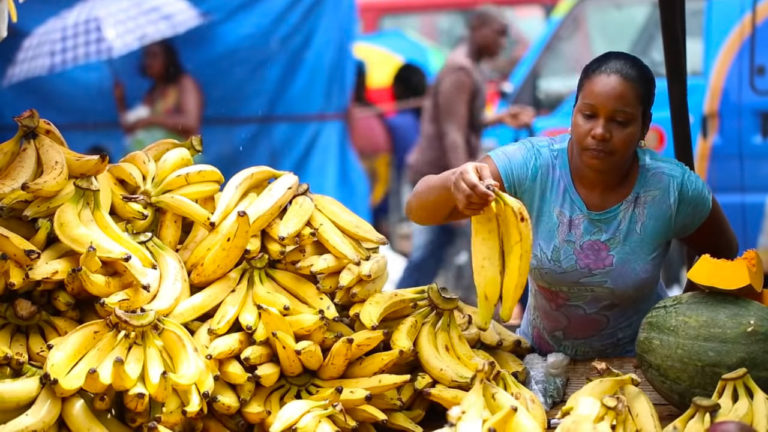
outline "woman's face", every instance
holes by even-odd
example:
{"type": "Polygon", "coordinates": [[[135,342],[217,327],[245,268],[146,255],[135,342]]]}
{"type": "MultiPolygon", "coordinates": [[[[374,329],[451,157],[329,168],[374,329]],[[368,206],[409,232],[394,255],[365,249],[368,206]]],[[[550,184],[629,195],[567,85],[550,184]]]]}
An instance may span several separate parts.
{"type": "Polygon", "coordinates": [[[618,75],[612,74],[599,74],[588,79],[583,86],[572,114],[571,129],[573,144],[573,155],[583,166],[599,171],[613,171],[624,168],[632,161],[635,151],[647,128],[643,123],[642,106],[635,86],[618,75]]]}
{"type": "Polygon", "coordinates": [[[156,80],[162,80],[165,74],[166,68],[166,60],[162,48],[158,45],[148,45],[143,52],[143,68],[149,78],[156,80]]]}

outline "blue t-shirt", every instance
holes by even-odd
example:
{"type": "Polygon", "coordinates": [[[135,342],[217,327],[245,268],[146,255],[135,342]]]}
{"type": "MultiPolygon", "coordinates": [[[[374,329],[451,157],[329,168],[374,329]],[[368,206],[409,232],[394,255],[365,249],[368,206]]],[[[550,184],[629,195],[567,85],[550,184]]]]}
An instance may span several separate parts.
{"type": "Polygon", "coordinates": [[[634,355],[636,338],[640,323],[651,307],[667,295],[660,279],[661,267],[672,239],[689,236],[707,217],[711,210],[712,195],[705,183],[694,173],[678,161],[662,157],[649,149],[638,149],[639,171],[635,186],[627,198],[612,208],[598,212],[589,211],[573,185],[567,154],[569,134],[551,138],[532,138],[494,150],[489,155],[498,167],[505,189],[524,203],[530,213],[533,229],[533,249],[529,279],[529,298],[520,331],[540,353],[559,351],[577,359],[634,355]]]}

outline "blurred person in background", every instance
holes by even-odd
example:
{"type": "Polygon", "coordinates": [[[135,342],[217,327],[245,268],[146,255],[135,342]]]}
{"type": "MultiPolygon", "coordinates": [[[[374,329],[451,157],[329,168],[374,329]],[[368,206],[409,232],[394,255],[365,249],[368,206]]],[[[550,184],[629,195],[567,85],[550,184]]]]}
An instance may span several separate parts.
{"type": "Polygon", "coordinates": [[[369,101],[366,95],[366,71],[362,62],[357,62],[356,78],[352,104],[350,106],[348,114],[348,126],[351,141],[368,176],[371,190],[370,203],[372,210],[374,226],[385,236],[389,236],[385,224],[387,212],[387,202],[386,198],[390,182],[390,169],[392,149],[392,144],[383,113],[369,101]]]}
{"type": "MultiPolygon", "coordinates": [[[[451,52],[426,97],[421,122],[421,135],[415,147],[407,158],[406,167],[409,182],[414,185],[423,177],[455,168],[480,157],[480,138],[484,127],[501,123],[516,127],[528,126],[534,117],[534,110],[526,106],[511,106],[508,110],[488,117],[484,116],[485,100],[484,78],[481,73],[479,66],[482,61],[495,58],[503,50],[508,32],[507,25],[495,8],[483,7],[476,10],[467,20],[468,36],[466,41],[458,46],[451,52]]],[[[469,248],[468,224],[464,221],[454,223],[431,226],[414,225],[412,235],[412,248],[408,263],[398,284],[398,288],[424,285],[433,282],[442,266],[451,245],[456,239],[467,239],[465,250],[469,248]]],[[[474,303],[475,295],[473,286],[454,286],[455,291],[466,301],[474,303]]]]}
{"type": "Polygon", "coordinates": [[[113,89],[122,128],[128,135],[129,151],[137,150],[159,139],[168,138],[184,139],[192,135],[199,134],[203,110],[203,94],[196,80],[184,70],[176,50],[169,41],[161,41],[146,46],[143,51],[140,73],[151,80],[152,84],[139,105],[131,109],[127,109],[124,87],[121,82],[115,81],[113,89]]]}
{"type": "Polygon", "coordinates": [[[408,230],[399,229],[406,226],[407,220],[404,214],[404,199],[408,192],[408,185],[405,179],[405,159],[418,140],[420,128],[421,108],[427,89],[427,79],[423,71],[415,65],[406,63],[399,68],[394,77],[392,86],[394,98],[396,102],[396,112],[386,119],[387,128],[392,139],[394,162],[391,167],[391,178],[388,199],[389,210],[388,225],[391,245],[399,252],[404,252],[410,248],[401,246],[400,233],[408,230]]]}

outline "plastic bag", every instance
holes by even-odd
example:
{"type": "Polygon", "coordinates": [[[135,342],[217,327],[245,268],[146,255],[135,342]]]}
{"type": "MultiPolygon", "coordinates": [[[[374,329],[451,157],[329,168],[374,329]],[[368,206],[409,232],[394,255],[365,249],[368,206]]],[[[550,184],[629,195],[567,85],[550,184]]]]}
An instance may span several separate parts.
{"type": "Polygon", "coordinates": [[[542,403],[545,409],[549,410],[558,403],[564,399],[565,392],[567,381],[567,366],[571,360],[567,355],[560,353],[551,353],[545,358],[537,354],[530,354],[524,358],[524,364],[527,368],[529,372],[528,379],[525,384],[537,397],[542,403]]]}

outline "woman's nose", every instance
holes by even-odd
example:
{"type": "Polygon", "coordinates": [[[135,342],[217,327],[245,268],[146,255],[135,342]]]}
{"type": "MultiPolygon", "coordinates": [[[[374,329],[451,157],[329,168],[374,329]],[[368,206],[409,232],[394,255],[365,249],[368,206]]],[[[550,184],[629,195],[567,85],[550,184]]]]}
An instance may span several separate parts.
{"type": "Polygon", "coordinates": [[[590,134],[593,139],[597,141],[607,141],[610,137],[610,133],[604,121],[598,121],[591,130],[590,134]]]}

